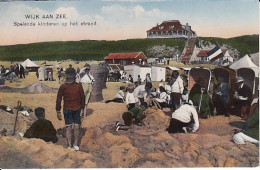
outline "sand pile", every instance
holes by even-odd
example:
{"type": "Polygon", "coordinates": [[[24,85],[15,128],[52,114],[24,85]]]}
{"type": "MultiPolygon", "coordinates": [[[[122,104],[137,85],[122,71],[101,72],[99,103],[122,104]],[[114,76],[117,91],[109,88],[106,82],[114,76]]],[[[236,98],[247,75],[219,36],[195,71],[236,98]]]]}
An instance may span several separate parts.
{"type": "MultiPolygon", "coordinates": [[[[15,121],[16,115],[16,110],[14,110],[14,114],[11,114],[2,110],[0,110],[0,131],[3,131],[1,130],[6,129],[6,135],[8,136],[12,135],[14,128],[15,121]]],[[[16,136],[18,132],[25,132],[27,128],[31,125],[32,121],[33,118],[34,120],[34,117],[30,117],[30,118],[23,116],[20,112],[18,115],[16,127],[16,134],[15,132],[16,136]]]]}
{"type": "Polygon", "coordinates": [[[165,130],[168,127],[170,118],[169,116],[165,115],[163,111],[159,109],[158,110],[149,108],[149,109],[146,110],[146,117],[143,121],[145,125],[145,129],[161,130],[165,130]]]}
{"type": "Polygon", "coordinates": [[[37,82],[39,83],[35,83],[25,87],[24,90],[23,94],[24,93],[33,94],[38,93],[36,94],[41,93],[57,93],[57,89],[53,88],[50,87],[44,84],[37,82]]]}
{"type": "Polygon", "coordinates": [[[199,131],[195,134],[184,134],[180,133],[176,134],[170,134],[164,130],[168,125],[170,117],[169,116],[161,115],[162,111],[160,110],[148,109],[147,116],[144,122],[146,126],[139,126],[133,125],[128,131],[120,130],[116,132],[114,126],[114,122],[108,122],[105,126],[87,129],[85,134],[82,139],[81,144],[81,150],[88,151],[95,155],[96,162],[99,162],[98,167],[127,167],[136,168],[140,167],[145,168],[154,167],[236,167],[252,167],[259,165],[259,153],[258,148],[256,145],[248,143],[245,145],[238,145],[232,142],[231,139],[234,129],[238,129],[243,122],[238,117],[232,116],[228,118],[221,116],[212,117],[207,120],[201,120],[201,126],[199,131]],[[102,163],[99,161],[102,157],[102,163]]]}
{"type": "Polygon", "coordinates": [[[44,84],[38,82],[27,86],[23,88],[14,88],[7,86],[2,86],[0,87],[0,91],[7,92],[21,93],[28,94],[32,94],[49,93],[57,93],[58,89],[54,88],[52,88],[44,84]]]}
{"type": "MultiPolygon", "coordinates": [[[[175,167],[254,167],[259,166],[259,149],[256,145],[249,143],[242,145],[237,145],[231,141],[233,130],[240,127],[236,126],[243,122],[238,117],[232,116],[228,118],[221,116],[212,117],[208,120],[201,120],[201,125],[200,129],[197,133],[183,134],[185,133],[169,134],[165,129],[170,118],[169,116],[163,115],[161,110],[149,109],[147,113],[147,117],[144,121],[145,126],[132,125],[127,131],[123,130],[115,131],[114,123],[118,120],[122,121],[121,118],[108,121],[94,127],[84,127],[81,140],[79,152],[67,149],[65,143],[50,144],[38,139],[27,139],[19,140],[13,137],[8,137],[0,138],[0,154],[4,157],[0,161],[1,168],[87,168],[91,167],[104,168],[116,168],[121,167],[126,168],[175,167]],[[10,164],[3,161],[15,161],[10,164]],[[222,125],[226,129],[220,128],[222,125]],[[8,155],[11,158],[7,159],[8,155]]],[[[62,138],[60,134],[59,139],[62,138]]]]}
{"type": "Polygon", "coordinates": [[[11,137],[2,137],[0,140],[0,151],[1,157],[0,162],[1,168],[60,168],[96,168],[96,163],[91,161],[93,155],[89,153],[79,152],[73,151],[58,145],[55,145],[51,143],[47,143],[42,140],[38,139],[24,139],[22,140],[11,137]]]}

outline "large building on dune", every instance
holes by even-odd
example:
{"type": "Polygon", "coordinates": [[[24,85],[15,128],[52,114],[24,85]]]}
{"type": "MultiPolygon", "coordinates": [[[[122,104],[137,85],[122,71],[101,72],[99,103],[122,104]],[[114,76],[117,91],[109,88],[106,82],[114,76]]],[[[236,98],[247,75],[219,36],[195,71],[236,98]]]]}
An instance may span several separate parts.
{"type": "Polygon", "coordinates": [[[147,31],[147,38],[184,38],[188,39],[189,38],[193,38],[197,37],[196,33],[190,28],[192,27],[188,25],[188,22],[186,25],[182,25],[179,21],[180,20],[171,20],[167,21],[163,21],[161,24],[154,27],[147,31]]]}

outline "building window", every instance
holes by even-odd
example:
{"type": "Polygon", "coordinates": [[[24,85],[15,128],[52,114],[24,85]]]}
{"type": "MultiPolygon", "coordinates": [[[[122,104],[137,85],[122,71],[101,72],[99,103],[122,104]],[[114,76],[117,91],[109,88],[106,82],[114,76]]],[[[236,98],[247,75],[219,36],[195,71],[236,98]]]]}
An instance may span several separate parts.
{"type": "Polygon", "coordinates": [[[165,26],[160,26],[159,29],[163,29],[164,27],[165,26]]]}
{"type": "Polygon", "coordinates": [[[122,60],[121,59],[120,64],[124,66],[125,64],[126,66],[126,60],[122,60]]]}
{"type": "Polygon", "coordinates": [[[168,29],[174,29],[174,26],[172,25],[168,27],[170,28],[168,29]]]}

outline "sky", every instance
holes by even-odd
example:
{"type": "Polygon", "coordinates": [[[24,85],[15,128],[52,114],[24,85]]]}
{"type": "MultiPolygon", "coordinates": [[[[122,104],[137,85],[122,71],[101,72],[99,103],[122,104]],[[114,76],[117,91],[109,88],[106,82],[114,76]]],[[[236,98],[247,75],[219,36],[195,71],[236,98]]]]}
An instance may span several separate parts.
{"type": "Polygon", "coordinates": [[[258,0],[73,0],[56,1],[8,1],[0,2],[0,46],[19,44],[24,44],[40,42],[59,41],[99,40],[121,40],[137,38],[146,38],[146,31],[166,20],[179,20],[184,26],[187,22],[199,37],[218,37],[227,38],[245,35],[259,34],[259,4],[258,0]],[[46,22],[55,24],[51,26],[41,24],[46,22]],[[84,23],[92,23],[92,25],[84,25],[84,23]],[[34,18],[25,18],[31,16],[34,18]]]}

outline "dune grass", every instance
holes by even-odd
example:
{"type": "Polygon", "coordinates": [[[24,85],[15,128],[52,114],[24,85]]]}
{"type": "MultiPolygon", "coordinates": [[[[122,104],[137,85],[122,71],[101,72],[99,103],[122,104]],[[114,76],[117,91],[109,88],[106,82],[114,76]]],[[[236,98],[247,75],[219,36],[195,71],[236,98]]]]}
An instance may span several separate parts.
{"type": "MultiPolygon", "coordinates": [[[[48,42],[40,43],[26,44],[7,46],[0,46],[0,61],[22,61],[28,58],[32,60],[43,60],[52,61],[59,60],[57,61],[70,59],[75,60],[103,60],[109,53],[132,52],[144,52],[145,55],[147,55],[147,50],[155,45],[178,46],[178,50],[181,51],[183,50],[185,43],[185,39],[128,39],[130,40],[110,41],[104,41],[88,40],[78,41],[56,42],[48,42]]],[[[154,56],[147,56],[148,58],[154,56]]]]}

